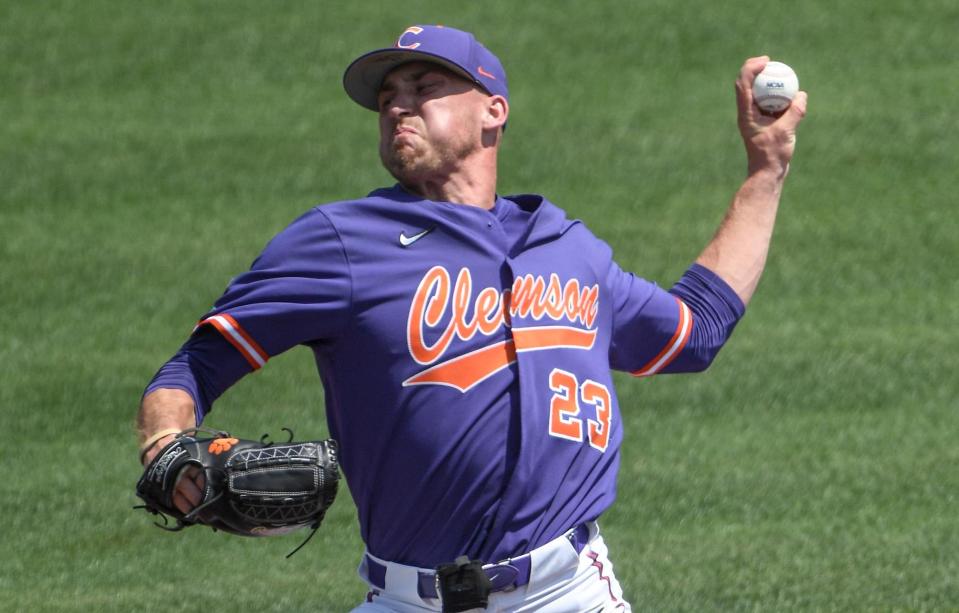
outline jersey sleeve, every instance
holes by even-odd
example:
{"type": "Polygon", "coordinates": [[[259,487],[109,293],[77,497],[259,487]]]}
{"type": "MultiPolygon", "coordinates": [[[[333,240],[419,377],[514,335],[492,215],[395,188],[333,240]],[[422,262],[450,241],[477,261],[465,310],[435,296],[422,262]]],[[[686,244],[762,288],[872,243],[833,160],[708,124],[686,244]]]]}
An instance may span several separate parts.
{"type": "Polygon", "coordinates": [[[335,340],[345,326],[351,306],[351,281],[348,261],[341,242],[332,223],[320,209],[316,208],[299,218],[274,238],[254,262],[249,271],[234,278],[212,309],[198,322],[197,331],[207,327],[214,329],[242,356],[251,369],[257,370],[271,358],[298,344],[335,340]]]}
{"type": "Polygon", "coordinates": [[[613,325],[610,349],[611,367],[642,377],[663,373],[694,372],[706,369],[721,349],[744,312],[742,303],[732,290],[720,278],[704,267],[694,264],[669,292],[653,283],[622,270],[616,263],[612,261],[607,282],[613,299],[613,325]]]}
{"type": "Polygon", "coordinates": [[[204,326],[191,336],[175,355],[163,365],[145,389],[144,396],[159,388],[171,388],[185,391],[193,399],[196,423],[201,424],[219,396],[251,370],[247,361],[212,327],[204,326]]]}

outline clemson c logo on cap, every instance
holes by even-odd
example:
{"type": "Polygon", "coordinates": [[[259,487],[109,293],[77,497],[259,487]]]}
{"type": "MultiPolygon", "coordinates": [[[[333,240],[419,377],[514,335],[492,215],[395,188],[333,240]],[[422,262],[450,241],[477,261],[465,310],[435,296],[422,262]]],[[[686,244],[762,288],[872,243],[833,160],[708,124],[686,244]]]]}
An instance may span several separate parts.
{"type": "Polygon", "coordinates": [[[416,26],[412,26],[408,28],[401,34],[396,43],[396,47],[400,48],[409,49],[415,49],[419,47],[421,43],[418,42],[410,44],[403,44],[403,38],[408,34],[418,35],[423,32],[423,28],[416,26]]]}

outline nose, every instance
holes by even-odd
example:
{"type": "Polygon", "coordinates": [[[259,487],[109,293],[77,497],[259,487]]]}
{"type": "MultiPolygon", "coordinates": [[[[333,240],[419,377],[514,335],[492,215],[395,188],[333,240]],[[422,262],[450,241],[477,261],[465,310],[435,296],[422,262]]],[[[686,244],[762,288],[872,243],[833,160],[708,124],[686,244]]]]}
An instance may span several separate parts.
{"type": "Polygon", "coordinates": [[[414,102],[413,97],[406,93],[397,91],[392,97],[385,110],[386,113],[390,118],[395,119],[411,115],[413,110],[414,102]]]}

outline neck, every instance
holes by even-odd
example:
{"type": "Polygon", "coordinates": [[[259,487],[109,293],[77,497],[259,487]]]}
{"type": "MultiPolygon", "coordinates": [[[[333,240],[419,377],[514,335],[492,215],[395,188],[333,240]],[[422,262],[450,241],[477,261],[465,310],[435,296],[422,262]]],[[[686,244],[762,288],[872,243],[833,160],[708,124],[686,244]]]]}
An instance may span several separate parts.
{"type": "Polygon", "coordinates": [[[485,156],[481,159],[466,160],[451,171],[420,177],[404,177],[399,181],[406,190],[429,200],[447,202],[490,209],[494,206],[496,197],[496,161],[495,156],[485,156]]]}

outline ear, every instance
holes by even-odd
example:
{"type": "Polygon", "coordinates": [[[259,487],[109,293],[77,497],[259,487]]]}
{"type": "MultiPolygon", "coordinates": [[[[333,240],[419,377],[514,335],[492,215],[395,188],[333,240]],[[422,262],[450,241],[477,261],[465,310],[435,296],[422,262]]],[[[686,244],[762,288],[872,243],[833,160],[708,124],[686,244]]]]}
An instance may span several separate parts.
{"type": "Polygon", "coordinates": [[[483,120],[483,130],[493,130],[500,128],[506,124],[509,113],[509,105],[505,97],[498,95],[493,95],[488,97],[486,104],[486,110],[483,120]]]}

